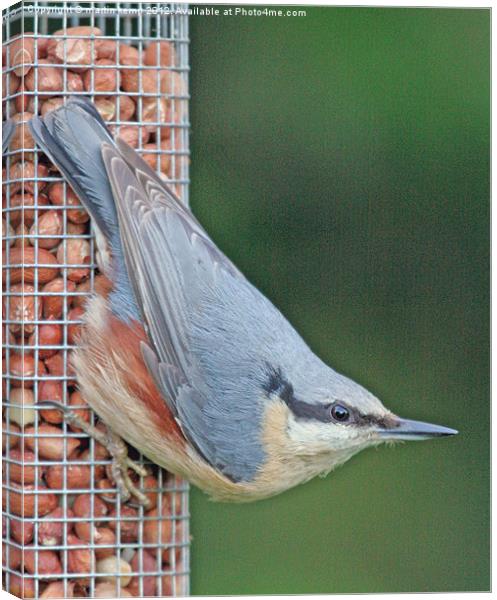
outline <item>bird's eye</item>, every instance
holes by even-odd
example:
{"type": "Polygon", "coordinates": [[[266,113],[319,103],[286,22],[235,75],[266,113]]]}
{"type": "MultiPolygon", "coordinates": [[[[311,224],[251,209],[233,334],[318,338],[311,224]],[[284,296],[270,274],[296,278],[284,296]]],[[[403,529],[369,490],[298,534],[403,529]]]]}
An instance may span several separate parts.
{"type": "Polygon", "coordinates": [[[332,407],[331,414],[334,420],[338,421],[339,422],[345,422],[349,420],[350,416],[349,410],[343,406],[337,404],[332,407]]]}

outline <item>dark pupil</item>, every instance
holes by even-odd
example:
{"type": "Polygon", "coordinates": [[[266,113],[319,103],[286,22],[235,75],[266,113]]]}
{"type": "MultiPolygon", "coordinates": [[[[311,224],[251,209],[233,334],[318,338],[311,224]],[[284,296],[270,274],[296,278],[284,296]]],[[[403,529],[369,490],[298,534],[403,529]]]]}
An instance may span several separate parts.
{"type": "Polygon", "coordinates": [[[341,422],[346,421],[349,419],[349,411],[344,407],[340,405],[335,405],[332,409],[332,415],[334,419],[341,422]]]}

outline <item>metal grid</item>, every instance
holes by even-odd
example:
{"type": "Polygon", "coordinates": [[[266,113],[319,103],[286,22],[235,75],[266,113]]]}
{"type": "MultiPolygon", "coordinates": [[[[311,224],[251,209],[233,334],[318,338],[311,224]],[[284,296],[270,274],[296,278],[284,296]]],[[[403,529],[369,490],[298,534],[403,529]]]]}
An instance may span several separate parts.
{"type": "MultiPolygon", "coordinates": [[[[157,508],[152,512],[120,502],[109,472],[110,459],[96,442],[36,405],[39,400],[54,399],[73,406],[94,425],[99,421],[76,391],[69,360],[86,298],[106,282],[98,270],[98,258],[89,220],[58,172],[34,146],[26,126],[18,124],[15,136],[3,158],[3,379],[3,543],[4,589],[22,597],[56,597],[53,582],[57,582],[64,597],[80,596],[95,597],[97,587],[107,582],[115,596],[177,596],[189,593],[189,541],[188,484],[149,464],[141,454],[132,457],[147,466],[155,479],[138,480],[156,500],[157,508]],[[97,573],[105,552],[130,564],[131,571],[112,565],[97,573]]],[[[102,98],[102,111],[115,103],[115,114],[104,113],[116,134],[133,134],[137,149],[163,177],[169,178],[184,201],[188,203],[188,23],[184,5],[112,3],[36,2],[7,9],[3,14],[3,40],[4,118],[26,119],[45,110],[48,98],[60,98],[61,103],[73,94],[89,95],[96,103],[102,98]],[[164,66],[157,44],[155,65],[144,64],[144,49],[158,40],[171,42],[171,63],[164,66]],[[74,38],[90,44],[90,62],[75,62],[70,55],[74,38]],[[104,41],[118,45],[111,63],[98,63],[98,46],[104,41]],[[115,89],[98,90],[99,71],[116,72],[115,89]],[[77,26],[98,27],[104,35],[60,33],[53,32],[77,26]],[[139,50],[139,64],[123,64],[122,53],[129,45],[139,50]],[[57,89],[45,89],[46,66],[59,73],[57,89]],[[123,90],[123,73],[137,75],[136,89],[123,90]],[[25,52],[22,68],[15,64],[16,43],[25,52]],[[124,106],[134,102],[135,112],[122,121],[124,106]],[[84,89],[75,89],[75,73],[83,82],[84,89]],[[52,45],[52,54],[43,60],[47,43],[52,45]],[[58,44],[59,56],[54,59],[54,44],[58,44]],[[19,69],[28,71],[19,79],[19,69]]]]}

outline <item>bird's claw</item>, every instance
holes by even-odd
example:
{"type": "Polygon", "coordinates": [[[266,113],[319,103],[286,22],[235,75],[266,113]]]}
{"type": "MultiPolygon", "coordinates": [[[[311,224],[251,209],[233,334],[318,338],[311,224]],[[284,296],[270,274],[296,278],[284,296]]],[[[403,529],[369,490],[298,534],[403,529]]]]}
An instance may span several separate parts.
{"type": "Polygon", "coordinates": [[[83,420],[79,415],[62,404],[52,401],[39,402],[40,405],[56,409],[63,413],[65,420],[72,425],[76,426],[89,436],[106,448],[111,455],[113,460],[110,469],[112,478],[119,490],[120,496],[123,503],[129,501],[131,497],[135,498],[139,505],[149,508],[150,502],[146,495],[137,488],[128,473],[129,468],[141,477],[145,477],[149,474],[146,468],[129,458],[127,445],[123,440],[108,427],[106,433],[83,420]]]}
{"type": "Polygon", "coordinates": [[[140,476],[144,477],[148,475],[148,472],[144,466],[137,463],[128,457],[128,449],[124,441],[108,428],[106,436],[107,443],[103,444],[108,450],[113,458],[113,462],[111,466],[111,471],[112,477],[120,491],[122,501],[127,502],[132,496],[136,499],[138,503],[146,508],[149,506],[150,502],[146,495],[137,488],[128,473],[128,469],[132,470],[140,476]]]}

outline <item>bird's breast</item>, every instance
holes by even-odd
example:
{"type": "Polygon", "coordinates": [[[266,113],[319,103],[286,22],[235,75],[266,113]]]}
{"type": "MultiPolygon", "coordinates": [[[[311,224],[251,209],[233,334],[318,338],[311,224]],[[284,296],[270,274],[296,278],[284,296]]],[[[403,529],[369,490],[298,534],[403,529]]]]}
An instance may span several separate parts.
{"type": "Polygon", "coordinates": [[[123,322],[111,312],[105,299],[96,296],[88,303],[79,346],[75,351],[72,361],[81,391],[88,402],[105,423],[127,441],[148,456],[153,448],[155,453],[173,453],[180,454],[186,451],[187,442],[166,403],[160,394],[143,361],[140,344],[147,339],[143,327],[137,322],[123,322]]]}

